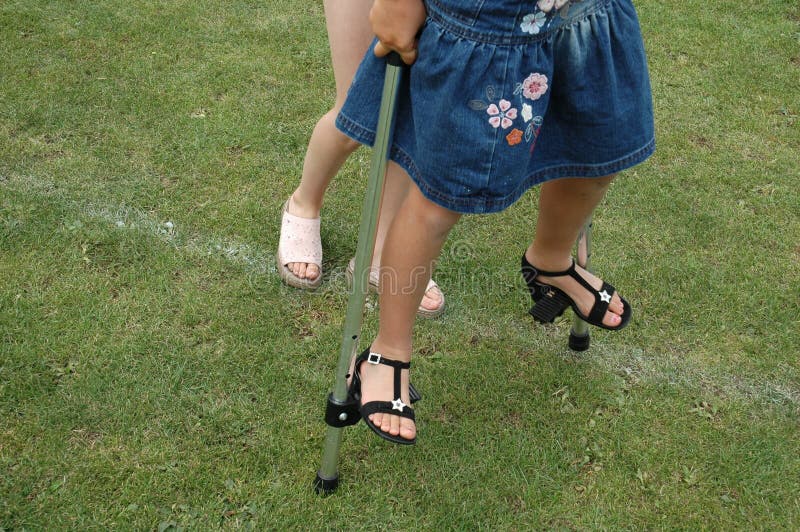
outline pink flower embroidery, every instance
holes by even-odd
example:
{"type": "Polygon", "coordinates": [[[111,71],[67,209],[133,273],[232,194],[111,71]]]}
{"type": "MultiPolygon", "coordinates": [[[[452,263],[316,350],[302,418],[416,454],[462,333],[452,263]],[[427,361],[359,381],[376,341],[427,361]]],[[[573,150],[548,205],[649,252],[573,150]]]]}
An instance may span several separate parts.
{"type": "Polygon", "coordinates": [[[548,13],[554,8],[558,10],[566,4],[569,0],[539,0],[537,3],[537,7],[543,12],[548,13]]]}
{"type": "Polygon", "coordinates": [[[517,109],[511,107],[511,103],[503,98],[499,102],[499,109],[497,104],[493,104],[489,105],[486,112],[490,115],[489,122],[494,128],[502,127],[502,129],[506,129],[512,125],[513,120],[517,118],[517,109]]]}
{"type": "Polygon", "coordinates": [[[537,2],[537,6],[541,11],[546,13],[552,10],[554,6],[554,0],[540,0],[537,2]]]}
{"type": "Polygon", "coordinates": [[[532,73],[522,82],[523,94],[527,99],[538,100],[548,89],[548,77],[539,73],[532,73]]]}

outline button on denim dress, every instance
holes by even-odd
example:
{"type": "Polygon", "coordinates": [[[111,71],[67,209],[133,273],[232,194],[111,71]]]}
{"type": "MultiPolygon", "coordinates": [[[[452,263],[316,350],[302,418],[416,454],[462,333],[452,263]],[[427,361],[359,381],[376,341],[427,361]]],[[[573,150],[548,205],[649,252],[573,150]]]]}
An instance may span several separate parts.
{"type": "MultiPolygon", "coordinates": [[[[654,152],[655,144],[650,84],[638,19],[631,0],[426,0],[428,17],[419,37],[418,59],[408,70],[400,89],[391,158],[402,166],[427,198],[450,210],[465,213],[487,213],[505,210],[531,186],[559,177],[603,177],[640,163],[654,152]]],[[[363,144],[373,145],[386,63],[369,50],[361,64],[336,124],[341,131],[363,144]]]]}

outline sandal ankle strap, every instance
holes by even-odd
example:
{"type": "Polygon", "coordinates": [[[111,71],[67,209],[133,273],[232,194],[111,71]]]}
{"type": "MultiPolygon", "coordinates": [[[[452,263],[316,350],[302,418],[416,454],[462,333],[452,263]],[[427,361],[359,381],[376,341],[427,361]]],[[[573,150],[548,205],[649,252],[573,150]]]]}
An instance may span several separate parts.
{"type": "MultiPolygon", "coordinates": [[[[577,282],[594,296],[596,300],[601,300],[605,303],[606,309],[610,302],[610,298],[614,291],[614,287],[604,281],[600,290],[595,289],[584,277],[578,274],[574,258],[571,259],[571,263],[569,267],[562,271],[548,271],[539,269],[529,263],[523,253],[522,260],[522,273],[526,281],[529,285],[533,283],[538,276],[552,277],[569,276],[577,282]]],[[[604,315],[605,309],[602,310],[604,315]]]]}
{"type": "Polygon", "coordinates": [[[403,362],[388,358],[381,354],[370,350],[366,350],[362,354],[358,356],[355,363],[357,369],[362,363],[366,362],[375,365],[379,364],[389,366],[399,370],[408,369],[412,366],[410,362],[403,362]]]}
{"type": "Polygon", "coordinates": [[[575,262],[574,258],[571,258],[571,264],[567,269],[560,271],[548,271],[540,269],[532,265],[523,254],[521,264],[521,270],[524,278],[529,285],[534,279],[540,275],[551,277],[556,277],[569,275],[574,277],[578,274],[575,269],[575,262]]]}

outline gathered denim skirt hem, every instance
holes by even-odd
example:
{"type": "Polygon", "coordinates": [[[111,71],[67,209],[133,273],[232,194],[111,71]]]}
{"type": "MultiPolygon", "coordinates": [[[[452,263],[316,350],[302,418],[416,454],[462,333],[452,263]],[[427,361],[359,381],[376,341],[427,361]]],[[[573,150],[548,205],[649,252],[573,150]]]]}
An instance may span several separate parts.
{"type": "MultiPolygon", "coordinates": [[[[575,177],[584,178],[602,177],[617,173],[637,165],[651,156],[655,150],[655,138],[651,138],[644,146],[618,159],[598,164],[564,164],[544,167],[525,177],[515,189],[503,197],[463,197],[453,196],[434,188],[426,181],[409,153],[396,143],[391,145],[389,158],[403,168],[425,197],[438,205],[453,211],[466,214],[487,214],[503,211],[519,199],[529,188],[554,179],[575,177]]],[[[368,146],[373,146],[376,132],[365,129],[340,112],[336,121],[337,128],[355,141],[368,146]]]]}
{"type": "MultiPolygon", "coordinates": [[[[402,166],[427,198],[445,208],[462,213],[488,213],[501,211],[519,199],[527,189],[552,179],[568,177],[603,177],[641,163],[654,152],[655,144],[651,95],[645,55],[637,15],[630,0],[426,0],[428,18],[419,36],[419,57],[403,77],[398,94],[397,113],[390,158],[402,166]]],[[[385,71],[384,60],[376,58],[370,49],[361,63],[336,124],[342,132],[361,143],[373,145],[385,71]]]]}

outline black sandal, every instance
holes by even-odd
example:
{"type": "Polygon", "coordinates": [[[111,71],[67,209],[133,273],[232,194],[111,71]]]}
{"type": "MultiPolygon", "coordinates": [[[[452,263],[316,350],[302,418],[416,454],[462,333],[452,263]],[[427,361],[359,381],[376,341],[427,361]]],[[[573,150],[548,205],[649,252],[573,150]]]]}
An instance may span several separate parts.
{"type": "Polygon", "coordinates": [[[599,291],[594,288],[581,276],[576,272],[574,259],[568,269],[558,272],[551,272],[538,269],[531,265],[523,254],[522,259],[521,273],[528,287],[534,303],[529,312],[534,319],[542,323],[551,323],[558,317],[570,306],[578,317],[589,324],[608,330],[620,330],[627,325],[632,315],[631,307],[625,299],[619,296],[624,308],[620,324],[614,327],[606,326],[602,321],[615,291],[614,287],[604,281],[599,291]],[[536,280],[539,275],[550,277],[569,276],[594,295],[595,302],[588,316],[583,315],[578,308],[576,302],[560,289],[536,280]]]}
{"type": "MultiPolygon", "coordinates": [[[[369,428],[383,439],[399,444],[406,445],[416,444],[416,439],[407,439],[400,436],[394,436],[383,431],[370,420],[369,416],[374,413],[383,413],[415,420],[414,410],[401,400],[401,371],[410,369],[410,362],[402,362],[390,359],[372,351],[368,348],[356,358],[349,392],[351,397],[359,402],[359,410],[362,418],[369,428]],[[361,394],[361,387],[360,366],[365,362],[372,364],[382,364],[394,368],[394,401],[374,401],[364,404],[360,404],[361,394]]],[[[421,398],[413,386],[409,385],[410,402],[414,403],[421,398]]]]}

